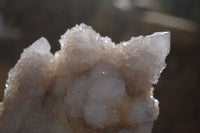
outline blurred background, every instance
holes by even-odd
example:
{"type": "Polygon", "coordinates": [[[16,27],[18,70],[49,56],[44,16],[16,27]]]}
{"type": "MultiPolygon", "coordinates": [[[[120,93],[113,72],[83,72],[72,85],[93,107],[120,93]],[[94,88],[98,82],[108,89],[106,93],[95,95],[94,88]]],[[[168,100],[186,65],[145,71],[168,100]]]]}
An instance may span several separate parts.
{"type": "Polygon", "coordinates": [[[153,129],[153,133],[200,133],[200,43],[200,0],[0,0],[0,102],[3,97],[3,92],[8,74],[9,69],[12,68],[20,56],[20,54],[24,49],[42,36],[46,37],[49,41],[52,47],[52,52],[56,51],[60,48],[58,41],[60,37],[67,29],[72,27],[76,24],[84,23],[91,26],[103,36],[107,36],[111,37],[113,41],[117,43],[124,40],[129,40],[131,36],[146,35],[159,31],[171,31],[171,50],[170,54],[167,58],[167,67],[162,74],[159,83],[153,87],[156,87],[155,96],[160,102],[160,113],[159,117],[156,121],[153,129]]]}

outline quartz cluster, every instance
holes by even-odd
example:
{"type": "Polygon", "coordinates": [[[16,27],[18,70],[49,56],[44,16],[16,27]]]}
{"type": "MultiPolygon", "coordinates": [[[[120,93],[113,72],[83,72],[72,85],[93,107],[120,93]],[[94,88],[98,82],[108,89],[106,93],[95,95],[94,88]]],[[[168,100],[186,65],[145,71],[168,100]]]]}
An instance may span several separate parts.
{"type": "Polygon", "coordinates": [[[155,119],[157,118],[159,113],[158,102],[153,96],[153,91],[152,84],[157,84],[161,71],[166,67],[165,59],[169,52],[170,48],[170,32],[159,32],[146,36],[132,37],[129,41],[116,44],[112,42],[110,38],[106,37],[102,37],[90,27],[84,24],[80,24],[67,31],[60,39],[61,49],[54,54],[50,53],[50,46],[47,40],[43,37],[36,41],[29,47],[25,49],[14,68],[10,70],[7,82],[3,101],[0,104],[0,132],[3,133],[150,133],[155,119]]]}

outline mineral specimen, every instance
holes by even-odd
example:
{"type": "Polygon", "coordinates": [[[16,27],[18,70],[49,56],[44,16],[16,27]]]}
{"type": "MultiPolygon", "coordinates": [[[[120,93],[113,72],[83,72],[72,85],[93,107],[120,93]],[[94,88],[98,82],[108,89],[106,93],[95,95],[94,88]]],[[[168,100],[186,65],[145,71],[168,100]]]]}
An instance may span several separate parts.
{"type": "Polygon", "coordinates": [[[53,55],[50,51],[50,46],[47,40],[43,37],[36,41],[29,47],[25,49],[16,65],[9,73],[3,101],[0,105],[0,132],[3,133],[150,133],[153,125],[153,121],[157,118],[159,113],[158,102],[153,96],[153,91],[152,84],[156,84],[161,72],[166,67],[165,59],[169,52],[170,46],[170,36],[169,32],[160,32],[147,36],[132,37],[128,42],[122,42],[116,45],[107,37],[102,37],[90,27],[83,24],[76,26],[62,35],[60,41],[61,45],[61,49],[53,55]]]}

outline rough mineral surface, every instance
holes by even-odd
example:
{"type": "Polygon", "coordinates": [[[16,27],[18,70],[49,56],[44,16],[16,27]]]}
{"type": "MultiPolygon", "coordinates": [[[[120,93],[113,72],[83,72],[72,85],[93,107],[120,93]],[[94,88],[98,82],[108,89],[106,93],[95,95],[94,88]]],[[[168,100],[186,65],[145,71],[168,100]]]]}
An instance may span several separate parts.
{"type": "Polygon", "coordinates": [[[153,125],[153,121],[157,118],[159,113],[158,102],[153,96],[153,91],[152,84],[156,84],[161,72],[166,67],[165,60],[170,48],[170,36],[169,32],[161,32],[146,36],[133,37],[127,42],[122,42],[116,45],[107,37],[102,37],[90,27],[83,24],[80,24],[67,31],[60,39],[61,49],[53,55],[50,51],[50,46],[47,40],[43,37],[33,43],[30,47],[26,48],[22,54],[20,59],[15,66],[9,73],[3,101],[0,105],[0,133],[150,133],[153,125]]]}

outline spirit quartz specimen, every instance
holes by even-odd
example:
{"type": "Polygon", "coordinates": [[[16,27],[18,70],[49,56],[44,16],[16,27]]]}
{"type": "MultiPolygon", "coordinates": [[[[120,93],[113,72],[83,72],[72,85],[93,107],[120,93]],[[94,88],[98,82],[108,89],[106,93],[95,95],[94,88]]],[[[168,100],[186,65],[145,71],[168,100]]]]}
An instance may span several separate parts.
{"type": "Polygon", "coordinates": [[[3,101],[0,104],[0,133],[150,133],[153,125],[153,121],[157,118],[159,113],[158,102],[153,96],[153,91],[152,84],[157,84],[161,71],[166,67],[165,59],[169,52],[170,48],[170,32],[160,32],[147,36],[132,37],[129,41],[120,43],[116,45],[107,37],[102,37],[90,27],[84,24],[80,24],[69,30],[60,38],[61,49],[53,55],[50,51],[50,46],[47,40],[43,37],[36,41],[29,47],[25,49],[15,67],[10,70],[7,82],[3,101]]]}

